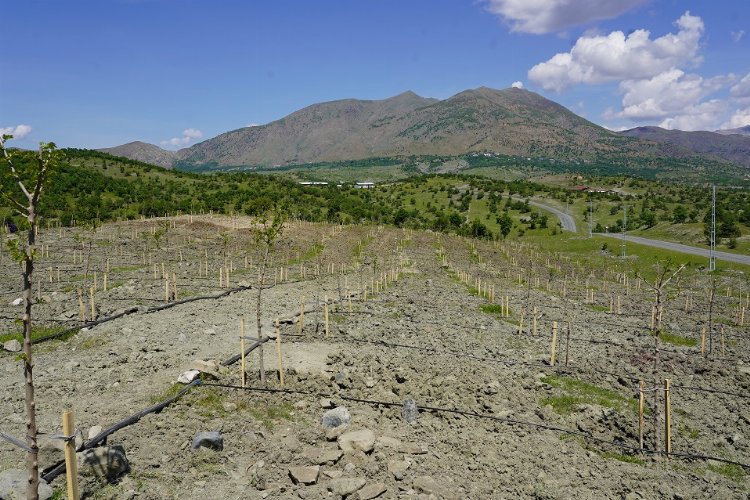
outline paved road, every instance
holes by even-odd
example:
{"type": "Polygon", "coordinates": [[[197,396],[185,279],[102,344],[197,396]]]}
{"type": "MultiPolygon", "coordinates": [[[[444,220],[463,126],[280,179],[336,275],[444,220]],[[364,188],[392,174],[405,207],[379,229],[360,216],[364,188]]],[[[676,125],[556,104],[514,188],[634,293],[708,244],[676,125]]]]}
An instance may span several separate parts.
{"type": "MultiPolygon", "coordinates": [[[[701,248],[672,242],[651,239],[635,236],[625,235],[626,240],[635,243],[679,252],[709,258],[710,254],[708,249],[701,248]]],[[[550,212],[558,217],[564,230],[576,232],[576,225],[573,217],[556,208],[530,200],[529,204],[550,212]]],[[[716,259],[731,262],[750,265],[750,256],[717,251],[715,253],[716,259]]],[[[622,238],[622,234],[606,233],[596,233],[603,236],[620,239],[622,238]]]]}
{"type": "Polygon", "coordinates": [[[572,216],[556,208],[536,202],[530,199],[529,204],[550,212],[551,212],[558,217],[562,225],[562,229],[568,231],[575,232],[577,231],[576,224],[572,216]]]}
{"type": "MultiPolygon", "coordinates": [[[[709,250],[677,243],[626,235],[625,237],[626,241],[649,246],[700,256],[708,259],[710,254],[709,250]]],[[[750,256],[717,251],[715,254],[717,260],[721,260],[743,264],[750,265],[750,256]]],[[[622,234],[606,233],[597,233],[598,235],[603,236],[620,239],[622,238],[622,234]]]]}

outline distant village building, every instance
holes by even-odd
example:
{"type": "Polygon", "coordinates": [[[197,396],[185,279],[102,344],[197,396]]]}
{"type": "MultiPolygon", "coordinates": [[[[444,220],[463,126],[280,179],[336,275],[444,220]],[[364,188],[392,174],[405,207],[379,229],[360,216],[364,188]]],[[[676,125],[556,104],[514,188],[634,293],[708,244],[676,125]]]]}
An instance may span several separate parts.
{"type": "Polygon", "coordinates": [[[570,188],[570,189],[574,191],[584,192],[589,190],[589,187],[585,185],[576,185],[570,188]]]}
{"type": "Polygon", "coordinates": [[[301,181],[300,184],[304,186],[327,186],[329,182],[313,181],[301,181]]]}
{"type": "Polygon", "coordinates": [[[376,183],[372,182],[356,182],[354,187],[356,188],[363,189],[374,189],[376,183]]]}

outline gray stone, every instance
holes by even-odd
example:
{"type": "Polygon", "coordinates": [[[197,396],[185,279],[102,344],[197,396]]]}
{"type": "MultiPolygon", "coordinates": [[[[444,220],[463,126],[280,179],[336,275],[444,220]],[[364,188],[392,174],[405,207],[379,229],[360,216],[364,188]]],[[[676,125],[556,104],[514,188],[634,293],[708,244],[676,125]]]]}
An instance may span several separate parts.
{"type": "MultiPolygon", "coordinates": [[[[28,497],[26,495],[27,471],[19,469],[9,469],[4,471],[0,472],[0,498],[6,500],[24,500],[28,497]]],[[[47,500],[53,496],[53,489],[41,478],[39,482],[38,492],[40,500],[47,500]]]]}
{"type": "Polygon", "coordinates": [[[90,428],[88,432],[87,439],[91,440],[92,439],[103,431],[102,426],[98,425],[95,425],[90,428]]]}
{"type": "Polygon", "coordinates": [[[431,476],[421,476],[414,479],[413,488],[417,491],[429,495],[433,495],[439,498],[451,499],[457,497],[437,483],[431,476]]]}
{"type": "Polygon", "coordinates": [[[16,339],[12,339],[7,341],[3,344],[3,349],[10,352],[19,352],[22,350],[22,346],[20,342],[16,339]]]}
{"type": "Polygon", "coordinates": [[[320,406],[325,409],[331,409],[335,407],[334,403],[329,399],[327,398],[321,398],[319,402],[320,406]]]}
{"type": "Polygon", "coordinates": [[[348,423],[340,426],[332,428],[327,430],[326,435],[326,439],[329,441],[335,441],[345,432],[348,427],[348,423]]]}
{"type": "Polygon", "coordinates": [[[373,450],[375,442],[375,435],[372,430],[365,429],[361,430],[347,432],[341,435],[337,440],[340,448],[345,452],[350,452],[361,451],[365,453],[369,453],[373,450]]]}
{"type": "Polygon", "coordinates": [[[408,423],[413,423],[417,421],[419,411],[415,400],[411,398],[407,398],[404,402],[402,408],[401,414],[403,419],[408,423]]]}
{"type": "Polygon", "coordinates": [[[83,473],[91,473],[98,477],[103,477],[110,481],[115,480],[123,474],[129,471],[129,465],[124,448],[120,445],[113,445],[85,450],[77,454],[79,469],[83,473]]]}
{"type": "Polygon", "coordinates": [[[219,378],[218,369],[218,365],[215,361],[211,360],[194,360],[187,369],[192,370],[197,370],[201,372],[201,373],[205,373],[215,378],[219,378]]]}
{"type": "Polygon", "coordinates": [[[320,465],[324,465],[330,463],[336,463],[343,456],[343,452],[339,449],[311,449],[303,455],[314,463],[320,465]]]}
{"type": "Polygon", "coordinates": [[[356,478],[341,477],[343,478],[332,479],[327,486],[329,491],[336,495],[343,497],[350,495],[364,486],[367,481],[363,478],[360,477],[356,478]]]}
{"type": "Polygon", "coordinates": [[[195,451],[202,447],[204,447],[215,451],[219,451],[223,450],[223,436],[217,431],[211,431],[207,432],[197,432],[192,440],[191,449],[195,451]]]}
{"type": "Polygon", "coordinates": [[[342,372],[337,372],[334,376],[334,380],[339,387],[345,389],[351,387],[351,381],[348,375],[342,372]]]}
{"type": "Polygon", "coordinates": [[[398,482],[404,478],[405,472],[410,468],[411,462],[404,460],[390,460],[387,465],[388,470],[394,477],[398,482]]]}
{"type": "Polygon", "coordinates": [[[288,471],[289,475],[294,483],[297,484],[311,485],[317,482],[320,472],[320,467],[316,465],[317,466],[305,467],[297,467],[295,466],[289,467],[288,471]]]}
{"type": "Polygon", "coordinates": [[[359,500],[370,500],[375,498],[381,495],[387,491],[387,488],[385,484],[381,482],[369,484],[360,489],[357,494],[359,500]]]}
{"type": "Polygon", "coordinates": [[[198,370],[188,370],[179,375],[177,382],[184,384],[188,384],[192,382],[199,377],[201,372],[198,370]]]}
{"type": "Polygon", "coordinates": [[[351,416],[346,407],[341,406],[326,412],[323,416],[321,422],[324,428],[330,429],[350,424],[351,416]]]}

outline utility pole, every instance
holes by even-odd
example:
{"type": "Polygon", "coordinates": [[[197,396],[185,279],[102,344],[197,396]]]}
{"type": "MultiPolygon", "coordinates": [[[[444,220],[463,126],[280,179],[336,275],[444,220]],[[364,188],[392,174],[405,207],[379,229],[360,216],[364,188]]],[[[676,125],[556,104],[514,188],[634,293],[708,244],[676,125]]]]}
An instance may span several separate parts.
{"type": "Polygon", "coordinates": [[[621,257],[626,258],[626,241],[627,219],[627,205],[623,205],[623,222],[622,229],[621,252],[621,257]]]}
{"type": "Polygon", "coordinates": [[[715,254],[716,250],[716,188],[714,184],[712,187],[712,209],[711,218],[710,241],[709,271],[715,271],[716,267],[716,258],[715,254]]]}

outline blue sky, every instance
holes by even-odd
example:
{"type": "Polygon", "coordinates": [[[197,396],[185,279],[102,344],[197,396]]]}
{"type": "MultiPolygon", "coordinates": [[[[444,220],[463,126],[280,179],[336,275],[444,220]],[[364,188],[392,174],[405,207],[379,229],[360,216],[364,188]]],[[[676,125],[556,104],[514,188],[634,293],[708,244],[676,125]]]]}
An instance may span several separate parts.
{"type": "Polygon", "coordinates": [[[345,98],[381,99],[409,90],[428,97],[446,98],[467,88],[520,85],[556,101],[596,123],[615,129],[651,124],[688,130],[706,130],[750,125],[750,0],[430,0],[257,0],[253,1],[161,0],[0,0],[0,43],[0,129],[17,135],[14,145],[33,148],[40,140],[51,140],[62,146],[99,148],[141,139],[173,150],[242,126],[267,123],[316,102],[345,98]]]}

